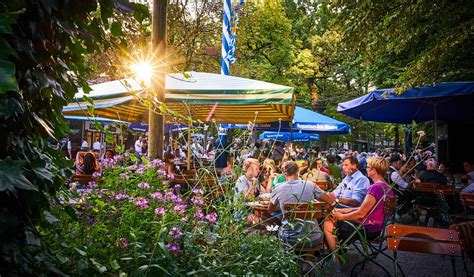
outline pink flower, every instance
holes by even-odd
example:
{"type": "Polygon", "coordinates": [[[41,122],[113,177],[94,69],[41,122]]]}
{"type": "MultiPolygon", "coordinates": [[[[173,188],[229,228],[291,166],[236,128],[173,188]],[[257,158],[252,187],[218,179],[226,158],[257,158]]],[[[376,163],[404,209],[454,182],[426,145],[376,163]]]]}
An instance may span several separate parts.
{"type": "Polygon", "coordinates": [[[155,215],[160,216],[164,215],[166,212],[166,210],[162,207],[158,208],[157,207],[154,211],[155,215]]]}
{"type": "Polygon", "coordinates": [[[196,211],[194,216],[199,218],[203,218],[204,216],[204,214],[202,210],[198,210],[196,211]]]}
{"type": "Polygon", "coordinates": [[[101,173],[97,171],[92,174],[92,178],[95,179],[99,178],[101,175],[101,173]]]}
{"type": "Polygon", "coordinates": [[[200,198],[193,197],[192,200],[193,203],[199,206],[203,205],[204,203],[204,201],[200,198]]]}
{"type": "Polygon", "coordinates": [[[146,209],[148,206],[148,200],[145,198],[138,198],[135,202],[136,205],[143,209],[146,209]]]}
{"type": "Polygon", "coordinates": [[[174,211],[179,212],[177,213],[183,214],[185,212],[186,206],[187,205],[178,204],[180,205],[177,205],[174,207],[174,211]]]}
{"type": "Polygon", "coordinates": [[[177,243],[170,243],[165,246],[169,249],[169,251],[173,253],[177,253],[180,249],[180,245],[177,243]]]}
{"type": "Polygon", "coordinates": [[[145,170],[145,168],[141,167],[139,167],[135,172],[138,174],[143,174],[145,170]]]}
{"type": "Polygon", "coordinates": [[[198,194],[202,194],[200,195],[204,194],[204,193],[202,189],[195,189],[194,188],[193,193],[198,194]]]}
{"type": "Polygon", "coordinates": [[[149,184],[145,182],[142,182],[137,185],[137,186],[142,189],[149,189],[150,187],[150,185],[149,184]]]}
{"type": "Polygon", "coordinates": [[[172,196],[171,194],[171,199],[174,203],[178,204],[182,202],[182,198],[179,196],[173,194],[172,196]]]}
{"type": "Polygon", "coordinates": [[[176,189],[182,188],[181,187],[181,185],[177,184],[173,187],[176,189]]]}
{"type": "Polygon", "coordinates": [[[128,247],[128,240],[124,238],[117,238],[116,243],[115,241],[115,245],[118,249],[119,248],[127,249],[128,247]]]}
{"type": "Polygon", "coordinates": [[[205,219],[212,223],[216,222],[217,220],[217,215],[216,213],[212,213],[207,215],[206,214],[205,219]]]}
{"type": "Polygon", "coordinates": [[[159,192],[154,192],[150,194],[151,198],[152,198],[156,200],[161,200],[163,199],[163,195],[159,192]]]}
{"type": "Polygon", "coordinates": [[[174,227],[169,231],[169,235],[173,237],[174,239],[178,239],[182,237],[183,233],[182,231],[175,227],[174,227]]]}
{"type": "Polygon", "coordinates": [[[88,188],[93,189],[97,187],[97,185],[95,181],[91,181],[89,182],[88,183],[88,188]]]}

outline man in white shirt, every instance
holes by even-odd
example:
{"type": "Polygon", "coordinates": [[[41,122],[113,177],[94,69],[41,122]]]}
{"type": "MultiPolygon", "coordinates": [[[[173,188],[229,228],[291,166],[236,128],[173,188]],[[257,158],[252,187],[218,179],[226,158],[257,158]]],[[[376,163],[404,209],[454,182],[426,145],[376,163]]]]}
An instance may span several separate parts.
{"type": "Polygon", "coordinates": [[[89,146],[87,141],[84,137],[81,145],[81,148],[89,148],[89,146]]]}
{"type": "Polygon", "coordinates": [[[135,151],[141,155],[142,151],[142,144],[143,136],[139,136],[139,137],[136,141],[134,145],[135,151]]]}
{"type": "Polygon", "coordinates": [[[398,208],[397,209],[397,214],[401,215],[409,212],[412,207],[411,203],[414,198],[413,194],[412,194],[409,189],[410,184],[401,177],[399,171],[402,168],[403,164],[401,156],[398,154],[393,154],[390,158],[390,165],[389,169],[387,173],[387,182],[390,186],[394,186],[395,190],[394,191],[398,197],[397,204],[398,208]]]}
{"type": "Polygon", "coordinates": [[[95,141],[93,145],[93,150],[99,150],[100,152],[101,148],[101,144],[99,140],[100,139],[96,139],[96,143],[95,141]]]}

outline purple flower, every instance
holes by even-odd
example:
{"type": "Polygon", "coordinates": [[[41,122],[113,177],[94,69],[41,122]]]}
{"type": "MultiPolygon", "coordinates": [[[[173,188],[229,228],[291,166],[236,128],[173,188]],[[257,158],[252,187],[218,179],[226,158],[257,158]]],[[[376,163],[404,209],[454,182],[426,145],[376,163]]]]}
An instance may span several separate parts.
{"type": "Polygon", "coordinates": [[[183,233],[182,231],[175,227],[174,227],[169,231],[169,235],[173,237],[174,239],[178,239],[182,237],[183,233]]]}
{"type": "Polygon", "coordinates": [[[151,198],[155,199],[156,200],[161,200],[163,199],[163,195],[159,192],[152,192],[154,193],[150,193],[151,198]]]}
{"type": "Polygon", "coordinates": [[[137,185],[137,186],[142,189],[149,189],[150,187],[150,185],[149,184],[145,182],[142,182],[137,185]]]}
{"type": "Polygon", "coordinates": [[[115,199],[120,200],[129,198],[129,196],[125,193],[122,192],[118,193],[116,196],[115,194],[115,199]]]}
{"type": "Polygon", "coordinates": [[[137,174],[143,174],[145,170],[145,168],[141,166],[135,171],[137,174]]]}
{"type": "Polygon", "coordinates": [[[173,194],[172,196],[171,194],[171,200],[176,204],[180,204],[182,202],[182,198],[179,196],[173,194]]]}
{"type": "Polygon", "coordinates": [[[169,251],[173,253],[177,253],[180,249],[180,245],[177,243],[169,243],[165,246],[169,249],[169,251]]]}
{"type": "Polygon", "coordinates": [[[195,197],[193,197],[192,200],[193,203],[199,206],[203,205],[204,203],[203,199],[195,197]]]}
{"type": "Polygon", "coordinates": [[[217,220],[217,215],[216,213],[212,213],[207,215],[206,214],[205,219],[212,223],[216,222],[217,220]]]}
{"type": "Polygon", "coordinates": [[[89,183],[88,181],[88,186],[87,187],[91,189],[93,189],[97,187],[97,185],[95,181],[90,181],[89,183]]]}
{"type": "Polygon", "coordinates": [[[145,198],[138,198],[135,202],[136,205],[143,209],[146,209],[148,206],[148,200],[145,198]]]}
{"type": "Polygon", "coordinates": [[[166,210],[162,207],[158,208],[157,207],[154,211],[155,215],[160,216],[164,215],[166,212],[166,210]]]}
{"type": "Polygon", "coordinates": [[[174,211],[179,212],[177,213],[183,214],[185,212],[186,206],[187,205],[178,204],[180,205],[177,205],[174,207],[174,211]]]}
{"type": "MultiPolygon", "coordinates": [[[[179,184],[177,184],[173,187],[176,189],[182,188],[181,187],[181,185],[179,184]]],[[[168,175],[168,177],[169,177],[169,176],[168,175]]]]}
{"type": "Polygon", "coordinates": [[[128,247],[128,240],[124,238],[117,238],[116,243],[115,241],[115,245],[118,249],[119,248],[127,249],[128,247]]]}
{"type": "Polygon", "coordinates": [[[194,188],[193,193],[198,194],[202,194],[200,195],[204,194],[204,193],[202,189],[195,189],[194,188]]]}
{"type": "Polygon", "coordinates": [[[198,210],[196,211],[194,216],[199,218],[203,218],[204,216],[204,214],[202,210],[198,210]]]}
{"type": "Polygon", "coordinates": [[[151,168],[156,168],[164,166],[164,164],[160,159],[156,159],[154,160],[153,160],[148,163],[148,167],[151,168]]]}
{"type": "Polygon", "coordinates": [[[101,175],[101,173],[97,171],[92,174],[92,178],[95,179],[99,178],[101,175]]]}

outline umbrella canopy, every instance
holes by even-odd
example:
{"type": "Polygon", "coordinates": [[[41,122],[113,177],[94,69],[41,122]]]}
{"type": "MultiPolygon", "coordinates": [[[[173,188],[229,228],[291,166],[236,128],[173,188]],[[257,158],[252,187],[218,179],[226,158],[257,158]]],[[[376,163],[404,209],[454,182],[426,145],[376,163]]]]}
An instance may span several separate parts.
{"type": "Polygon", "coordinates": [[[291,142],[289,141],[298,142],[303,142],[319,140],[319,135],[317,134],[304,133],[296,132],[292,133],[288,132],[263,132],[259,137],[260,140],[267,139],[275,140],[285,142],[291,142]]]}
{"type": "Polygon", "coordinates": [[[474,109],[471,107],[474,100],[474,82],[454,82],[450,83],[438,83],[431,86],[427,86],[407,89],[403,94],[396,94],[394,88],[377,90],[365,95],[347,102],[339,103],[337,110],[342,113],[361,120],[391,123],[399,123],[408,124],[413,121],[418,122],[423,122],[433,120],[453,120],[465,122],[470,122],[474,121],[474,109]]]}
{"type": "MultiPolygon", "coordinates": [[[[214,119],[219,123],[246,123],[255,119],[256,123],[283,120],[291,120],[294,112],[293,103],[293,88],[255,80],[217,74],[196,72],[188,72],[191,78],[185,78],[183,74],[170,74],[166,76],[166,89],[165,102],[168,108],[183,115],[191,117],[196,120],[207,121],[214,119]]],[[[148,118],[148,109],[143,102],[146,97],[144,90],[134,79],[124,79],[104,83],[91,86],[92,90],[87,96],[94,100],[94,115],[123,120],[131,122],[146,122],[148,118]]],[[[83,115],[86,107],[91,105],[83,99],[84,93],[80,92],[75,95],[76,102],[71,103],[62,110],[65,115],[83,115]]],[[[167,118],[167,122],[174,122],[172,118],[167,118]]]]}
{"type": "MultiPolygon", "coordinates": [[[[275,122],[269,123],[257,124],[253,127],[258,130],[278,131],[289,132],[290,130],[301,131],[308,133],[329,134],[346,134],[350,132],[350,126],[344,123],[332,118],[316,112],[296,106],[291,129],[289,122],[275,122]]],[[[227,124],[226,127],[231,128],[248,129],[248,124],[227,124]]]]}

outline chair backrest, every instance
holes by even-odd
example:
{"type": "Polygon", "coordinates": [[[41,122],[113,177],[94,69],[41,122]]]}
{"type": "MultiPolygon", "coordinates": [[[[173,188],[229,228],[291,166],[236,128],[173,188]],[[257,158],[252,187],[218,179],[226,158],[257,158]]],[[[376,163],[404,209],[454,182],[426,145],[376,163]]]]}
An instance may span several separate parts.
{"type": "Polygon", "coordinates": [[[328,216],[332,209],[332,206],[327,203],[323,202],[312,202],[308,203],[287,203],[284,205],[285,215],[289,220],[301,219],[302,220],[318,220],[320,221],[328,216]]]}
{"type": "Polygon", "coordinates": [[[93,181],[92,175],[82,174],[74,174],[71,179],[72,181],[77,182],[81,184],[87,184],[91,181],[93,181]]]}
{"type": "Polygon", "coordinates": [[[465,252],[472,261],[474,262],[474,221],[468,221],[466,222],[465,222],[454,224],[450,226],[450,229],[455,231],[458,232],[465,252]]]}
{"type": "Polygon", "coordinates": [[[333,186],[331,182],[325,181],[317,181],[316,184],[318,187],[325,191],[332,190],[333,186]]]}
{"type": "Polygon", "coordinates": [[[431,193],[435,194],[436,192],[437,191],[442,190],[444,195],[455,195],[455,187],[450,185],[443,185],[434,183],[430,183],[422,182],[420,183],[414,183],[414,187],[416,191],[421,192],[431,193]]]}
{"type": "Polygon", "coordinates": [[[474,207],[474,193],[469,193],[461,192],[459,195],[460,200],[463,206],[465,207],[472,206],[474,207]]]}
{"type": "Polygon", "coordinates": [[[448,229],[430,228],[424,227],[392,224],[387,227],[387,241],[388,249],[392,251],[401,251],[425,253],[454,256],[462,256],[463,249],[459,234],[456,230],[448,229]]]}

